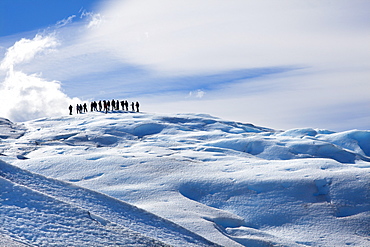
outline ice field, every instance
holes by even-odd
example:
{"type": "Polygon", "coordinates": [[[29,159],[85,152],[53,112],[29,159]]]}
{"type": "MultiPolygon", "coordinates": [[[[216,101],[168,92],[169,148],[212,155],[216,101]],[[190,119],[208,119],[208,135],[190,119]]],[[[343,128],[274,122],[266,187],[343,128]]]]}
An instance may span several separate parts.
{"type": "Polygon", "coordinates": [[[308,128],[287,130],[276,130],[251,124],[228,121],[204,114],[187,114],[165,115],[116,111],[108,114],[98,112],[52,118],[45,118],[19,123],[13,123],[5,119],[0,120],[0,205],[0,246],[218,246],[370,246],[370,131],[353,130],[341,132],[308,128]]]}

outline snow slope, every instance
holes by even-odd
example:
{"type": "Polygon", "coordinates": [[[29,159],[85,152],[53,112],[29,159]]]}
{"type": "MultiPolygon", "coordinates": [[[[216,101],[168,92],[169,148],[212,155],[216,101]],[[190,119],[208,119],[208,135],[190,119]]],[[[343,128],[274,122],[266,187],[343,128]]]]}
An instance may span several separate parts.
{"type": "MultiPolygon", "coordinates": [[[[161,246],[165,245],[154,241],[130,230],[116,225],[106,220],[95,220],[95,218],[90,212],[70,204],[61,201],[49,195],[15,183],[8,179],[0,178],[2,207],[1,214],[2,231],[7,233],[15,240],[25,243],[40,246],[57,245],[61,246],[66,245],[83,245],[99,243],[99,246],[118,244],[127,246],[142,246],[155,245],[161,246]]],[[[18,170],[6,170],[10,172],[9,176],[20,173],[18,170]]],[[[37,184],[38,180],[29,175],[30,182],[37,184]]],[[[9,168],[5,163],[1,163],[1,170],[9,168]]]]}
{"type": "Polygon", "coordinates": [[[1,175],[0,179],[2,200],[2,229],[21,241],[39,246],[59,245],[98,246],[118,245],[127,246],[167,246],[167,245],[144,236],[137,232],[141,232],[148,236],[154,236],[172,244],[181,244],[186,242],[188,246],[207,246],[212,244],[174,224],[128,204],[102,194],[85,189],[63,182],[30,173],[0,161],[1,175]]]}
{"type": "Polygon", "coordinates": [[[252,125],[222,120],[208,115],[196,114],[161,115],[142,113],[116,112],[111,114],[91,113],[81,115],[39,119],[15,125],[5,120],[1,124],[2,141],[0,147],[2,158],[6,163],[1,163],[2,205],[6,199],[11,200],[9,212],[1,213],[1,221],[9,222],[10,229],[0,229],[0,234],[28,244],[38,244],[54,241],[45,231],[16,231],[18,222],[38,228],[45,227],[44,220],[32,222],[21,216],[25,213],[36,219],[38,210],[32,215],[32,210],[39,209],[53,228],[66,232],[58,235],[62,242],[69,233],[62,224],[70,226],[69,231],[78,233],[79,239],[92,242],[95,236],[97,244],[105,245],[117,237],[116,243],[127,241],[138,243],[169,244],[177,246],[196,246],[216,244],[229,246],[370,246],[370,131],[353,130],[339,133],[308,128],[279,131],[252,125]],[[19,207],[16,200],[22,197],[21,204],[34,203],[32,207],[19,207]],[[18,191],[18,196],[9,195],[8,191],[18,191]],[[68,211],[65,215],[58,214],[60,210],[68,211]],[[27,174],[28,178],[22,178],[21,174],[27,174]],[[102,238],[108,234],[114,237],[102,238]]]}

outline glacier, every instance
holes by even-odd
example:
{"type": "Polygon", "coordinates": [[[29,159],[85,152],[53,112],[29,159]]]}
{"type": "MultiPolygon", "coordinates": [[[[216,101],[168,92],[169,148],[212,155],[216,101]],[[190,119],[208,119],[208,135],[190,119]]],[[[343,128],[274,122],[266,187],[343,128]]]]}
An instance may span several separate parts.
{"type": "Polygon", "coordinates": [[[0,246],[224,246],[370,246],[370,130],[353,130],[338,132],[322,129],[306,128],[279,130],[226,120],[204,114],[159,114],[116,111],[108,114],[97,112],[68,116],[38,119],[20,123],[13,123],[6,119],[0,119],[0,205],[0,246]]]}

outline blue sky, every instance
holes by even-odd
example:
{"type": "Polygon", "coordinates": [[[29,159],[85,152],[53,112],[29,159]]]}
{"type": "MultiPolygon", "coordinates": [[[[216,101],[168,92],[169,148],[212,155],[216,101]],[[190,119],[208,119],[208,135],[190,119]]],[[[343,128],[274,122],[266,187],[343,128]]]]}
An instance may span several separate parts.
{"type": "Polygon", "coordinates": [[[70,16],[80,14],[79,12],[84,10],[88,11],[92,11],[96,8],[99,1],[89,0],[75,0],[71,1],[49,0],[2,0],[0,3],[0,36],[5,36],[30,31],[45,29],[70,16]]]}
{"type": "Polygon", "coordinates": [[[80,101],[116,98],[142,102],[143,111],[163,113],[194,112],[206,113],[227,119],[280,129],[304,127],[324,128],[333,130],[360,129],[370,129],[370,52],[367,47],[370,42],[370,18],[368,14],[370,3],[364,0],[313,1],[271,0],[252,1],[238,0],[231,1],[191,0],[184,2],[167,0],[51,1],[21,1],[6,0],[0,2],[0,77],[2,84],[0,94],[3,104],[12,104],[0,112],[2,116],[18,121],[65,113],[66,105],[80,101]]]}

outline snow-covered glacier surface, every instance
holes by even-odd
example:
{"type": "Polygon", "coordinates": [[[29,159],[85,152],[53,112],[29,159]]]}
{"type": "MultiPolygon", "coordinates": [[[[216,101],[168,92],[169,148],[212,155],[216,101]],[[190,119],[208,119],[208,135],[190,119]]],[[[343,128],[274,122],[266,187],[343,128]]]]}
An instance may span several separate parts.
{"type": "Polygon", "coordinates": [[[109,246],[113,245],[132,246],[210,246],[214,245],[229,246],[370,246],[370,131],[352,130],[338,133],[326,130],[308,128],[283,131],[225,120],[202,114],[161,115],[145,113],[116,112],[107,114],[96,113],[40,119],[19,124],[12,123],[4,119],[0,120],[0,204],[0,245],[9,246],[109,246]]]}

